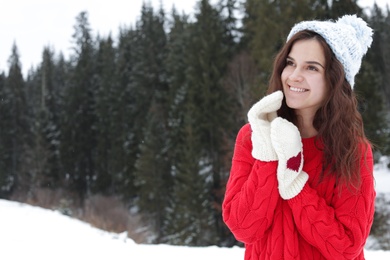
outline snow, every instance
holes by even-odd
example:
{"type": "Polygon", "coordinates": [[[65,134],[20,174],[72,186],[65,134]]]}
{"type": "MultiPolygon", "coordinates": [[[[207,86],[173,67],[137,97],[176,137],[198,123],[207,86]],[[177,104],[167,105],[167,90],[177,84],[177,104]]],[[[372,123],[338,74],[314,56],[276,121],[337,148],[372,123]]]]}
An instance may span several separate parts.
{"type": "Polygon", "coordinates": [[[380,193],[385,193],[390,194],[390,171],[387,166],[388,165],[390,164],[390,157],[382,156],[377,164],[375,164],[374,169],[375,187],[377,192],[380,193]]]}
{"type": "Polygon", "coordinates": [[[64,215],[56,211],[36,207],[21,203],[4,200],[0,200],[0,242],[1,248],[0,255],[0,259],[14,260],[29,259],[51,260],[86,259],[122,259],[141,260],[158,259],[164,256],[169,256],[169,260],[184,259],[189,260],[202,259],[219,259],[221,256],[224,260],[235,259],[244,259],[244,253],[243,249],[238,247],[230,248],[220,248],[215,246],[198,248],[163,245],[139,245],[127,237],[126,233],[120,234],[111,233],[97,229],[83,222],[64,215]]]}
{"type": "MultiPolygon", "coordinates": [[[[1,247],[0,258],[9,260],[34,259],[46,260],[91,259],[123,259],[140,260],[159,259],[168,257],[172,260],[184,259],[189,260],[201,259],[205,260],[212,259],[236,260],[244,259],[244,249],[239,247],[227,248],[220,248],[216,246],[204,247],[193,247],[162,245],[141,245],[128,238],[126,233],[116,234],[97,229],[83,222],[64,215],[56,211],[36,207],[21,203],[4,200],[0,200],[0,243],[1,247]]],[[[390,171],[386,168],[389,158],[383,158],[375,167],[374,172],[377,192],[390,194],[390,171]]],[[[366,260],[379,260],[390,259],[390,251],[381,251],[365,250],[366,260]]]]}

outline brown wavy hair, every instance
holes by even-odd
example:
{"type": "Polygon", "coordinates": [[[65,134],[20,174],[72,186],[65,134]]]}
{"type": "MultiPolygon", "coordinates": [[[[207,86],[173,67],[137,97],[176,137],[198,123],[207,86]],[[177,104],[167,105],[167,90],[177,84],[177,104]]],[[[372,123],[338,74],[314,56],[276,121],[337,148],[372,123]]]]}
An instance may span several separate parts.
{"type": "MultiPolygon", "coordinates": [[[[277,55],[275,59],[267,93],[269,94],[278,90],[283,90],[281,79],[281,74],[286,65],[286,60],[295,42],[301,40],[316,39],[320,44],[324,52],[325,60],[325,74],[326,86],[328,87],[327,96],[324,101],[323,106],[319,108],[315,115],[313,125],[318,132],[316,139],[317,144],[319,140],[321,144],[317,146],[324,151],[321,180],[328,174],[335,176],[338,183],[344,184],[348,187],[358,188],[361,182],[360,173],[360,161],[362,157],[362,149],[367,151],[369,144],[364,132],[363,121],[360,113],[357,108],[358,103],[357,98],[350,85],[346,79],[343,67],[327,44],[323,37],[313,31],[305,30],[295,34],[283,47],[277,55]]],[[[278,115],[297,125],[298,120],[294,110],[288,107],[284,98],[278,115]]]]}

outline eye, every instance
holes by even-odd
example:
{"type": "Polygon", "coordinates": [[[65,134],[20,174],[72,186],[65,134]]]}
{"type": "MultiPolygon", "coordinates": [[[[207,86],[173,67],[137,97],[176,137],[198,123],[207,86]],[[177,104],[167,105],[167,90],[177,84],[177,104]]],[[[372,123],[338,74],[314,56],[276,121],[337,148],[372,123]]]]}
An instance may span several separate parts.
{"type": "Polygon", "coordinates": [[[286,66],[294,66],[295,65],[293,61],[291,60],[286,60],[286,66]]]}
{"type": "Polygon", "coordinates": [[[308,66],[308,70],[315,71],[319,71],[317,67],[313,66],[308,66]]]}

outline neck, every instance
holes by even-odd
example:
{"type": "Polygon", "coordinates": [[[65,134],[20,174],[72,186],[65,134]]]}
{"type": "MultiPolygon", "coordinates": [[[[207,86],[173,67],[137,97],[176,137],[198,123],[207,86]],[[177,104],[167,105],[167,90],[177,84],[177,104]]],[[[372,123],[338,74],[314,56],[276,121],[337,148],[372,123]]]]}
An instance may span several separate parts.
{"type": "Polygon", "coordinates": [[[318,132],[314,127],[313,125],[314,115],[311,115],[297,114],[298,122],[298,126],[297,126],[300,132],[302,138],[309,138],[317,135],[318,133],[318,132]]]}

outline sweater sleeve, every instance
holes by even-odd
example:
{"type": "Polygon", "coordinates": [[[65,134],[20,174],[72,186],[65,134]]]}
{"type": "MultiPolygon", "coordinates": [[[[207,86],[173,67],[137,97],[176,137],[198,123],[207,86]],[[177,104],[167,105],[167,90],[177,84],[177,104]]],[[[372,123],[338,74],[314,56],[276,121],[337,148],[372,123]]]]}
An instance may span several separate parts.
{"type": "Polygon", "coordinates": [[[315,247],[328,259],[354,259],[362,253],[364,246],[372,225],[375,208],[374,206],[376,193],[374,188],[373,167],[373,159],[371,149],[367,149],[367,153],[361,160],[361,185],[358,191],[346,188],[345,186],[340,189],[335,187],[331,203],[328,206],[325,200],[318,196],[317,192],[307,184],[299,195],[288,201],[292,211],[296,225],[300,233],[311,245],[315,247]]]}
{"type": "Polygon", "coordinates": [[[251,131],[248,123],[239,132],[236,140],[230,175],[226,188],[225,197],[223,203],[223,220],[237,239],[242,242],[249,244],[261,239],[271,225],[274,213],[279,196],[277,185],[276,172],[277,162],[262,162],[253,158],[251,154],[252,145],[251,142],[251,131]]]}

